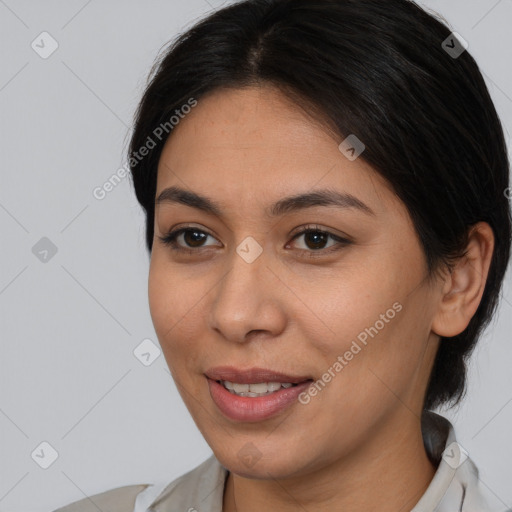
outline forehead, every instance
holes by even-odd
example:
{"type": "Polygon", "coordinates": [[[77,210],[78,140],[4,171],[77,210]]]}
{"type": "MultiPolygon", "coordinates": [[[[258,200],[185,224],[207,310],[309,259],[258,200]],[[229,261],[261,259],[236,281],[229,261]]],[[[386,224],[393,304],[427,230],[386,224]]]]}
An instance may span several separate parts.
{"type": "MultiPolygon", "coordinates": [[[[205,152],[214,150],[235,151],[245,150],[249,154],[252,149],[257,149],[259,154],[265,154],[265,148],[269,154],[279,148],[283,149],[302,145],[301,154],[311,149],[323,139],[324,143],[336,144],[336,138],[329,137],[327,126],[309,116],[279,90],[269,85],[239,88],[216,89],[198,100],[198,105],[176,125],[167,141],[165,148],[181,156],[178,146],[185,144],[184,150],[193,144],[200,145],[202,150],[196,157],[205,156],[205,152]]],[[[321,151],[316,151],[317,157],[322,158],[321,151]]]]}
{"type": "Polygon", "coordinates": [[[312,118],[278,90],[269,86],[238,89],[219,89],[201,98],[196,107],[175,126],[163,149],[158,168],[157,196],[164,188],[175,185],[215,197],[232,198],[246,204],[254,198],[271,197],[275,199],[281,196],[328,187],[360,196],[361,201],[372,203],[379,210],[379,203],[392,193],[388,183],[361,158],[351,161],[344,156],[338,146],[343,141],[319,121],[312,118]]]}

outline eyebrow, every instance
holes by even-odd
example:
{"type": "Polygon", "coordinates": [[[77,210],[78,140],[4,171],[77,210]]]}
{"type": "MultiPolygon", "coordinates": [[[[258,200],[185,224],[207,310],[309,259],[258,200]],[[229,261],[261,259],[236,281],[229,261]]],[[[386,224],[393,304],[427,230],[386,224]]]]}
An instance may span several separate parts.
{"type": "MultiPolygon", "coordinates": [[[[276,217],[285,214],[317,206],[331,206],[346,209],[355,209],[360,211],[369,215],[375,215],[375,213],[370,207],[354,196],[348,193],[343,193],[330,189],[322,189],[307,193],[294,195],[281,199],[266,209],[266,215],[270,217],[276,217]]],[[[174,203],[181,204],[198,209],[206,213],[214,215],[218,217],[222,217],[222,209],[219,203],[205,196],[174,186],[165,189],[161,192],[156,200],[156,205],[167,203],[174,203]]]]}

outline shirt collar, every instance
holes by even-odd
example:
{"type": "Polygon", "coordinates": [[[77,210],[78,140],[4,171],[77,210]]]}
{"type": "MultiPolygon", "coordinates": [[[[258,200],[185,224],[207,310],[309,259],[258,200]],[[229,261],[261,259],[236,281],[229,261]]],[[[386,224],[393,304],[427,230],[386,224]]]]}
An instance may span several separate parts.
{"type": "MultiPolygon", "coordinates": [[[[425,411],[421,417],[424,446],[429,457],[437,468],[435,475],[428,488],[411,512],[472,512],[490,510],[482,497],[477,468],[468,456],[466,451],[456,440],[452,424],[445,418],[431,411],[425,411]]],[[[228,472],[213,455],[199,466],[178,478],[164,488],[148,508],[148,512],[166,512],[173,510],[212,512],[222,512],[224,486],[228,472]]]]}

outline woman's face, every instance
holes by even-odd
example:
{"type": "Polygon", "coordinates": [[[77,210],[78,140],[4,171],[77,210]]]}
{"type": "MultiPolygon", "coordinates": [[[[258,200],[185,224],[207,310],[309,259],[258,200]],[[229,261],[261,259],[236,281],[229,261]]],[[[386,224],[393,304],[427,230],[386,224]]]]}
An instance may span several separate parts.
{"type": "Polygon", "coordinates": [[[152,319],[170,371],[196,424],[222,464],[234,473],[260,478],[293,476],[319,469],[360,451],[370,441],[382,444],[395,425],[417,421],[439,337],[430,330],[442,287],[428,283],[424,256],[407,211],[384,180],[360,158],[350,159],[337,147],[341,144],[272,87],[219,90],[203,98],[175,128],[164,148],[159,164],[156,197],[170,186],[206,198],[217,206],[215,213],[189,195],[171,193],[155,207],[155,233],[149,273],[149,300],[152,319]],[[252,391],[269,395],[237,397],[216,380],[235,382],[237,391],[244,392],[246,383],[282,382],[286,386],[252,386],[252,391]],[[176,250],[159,239],[180,228],[190,228],[174,238],[176,250]],[[326,190],[338,195],[338,204],[318,200],[326,190]],[[289,197],[319,193],[301,201],[282,201],[289,197]]]}

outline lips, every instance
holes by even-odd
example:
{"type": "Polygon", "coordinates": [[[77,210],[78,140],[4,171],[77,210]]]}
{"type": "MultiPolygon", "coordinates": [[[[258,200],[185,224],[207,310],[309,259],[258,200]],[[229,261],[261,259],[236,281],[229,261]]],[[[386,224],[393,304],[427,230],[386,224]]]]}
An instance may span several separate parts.
{"type": "Polygon", "coordinates": [[[309,387],[313,379],[308,376],[292,375],[260,368],[253,368],[242,370],[231,367],[216,367],[205,372],[211,397],[218,409],[226,418],[239,422],[256,422],[265,420],[277,415],[298,401],[298,396],[309,387]],[[242,396],[232,393],[224,386],[225,382],[240,384],[257,384],[266,382],[294,384],[289,387],[281,387],[280,389],[262,396],[242,396]]]}
{"type": "Polygon", "coordinates": [[[302,375],[292,375],[280,372],[276,372],[271,370],[255,367],[243,370],[228,366],[212,368],[205,372],[206,377],[215,381],[227,381],[242,384],[254,384],[266,382],[276,382],[298,384],[312,379],[312,376],[302,375]]]}

